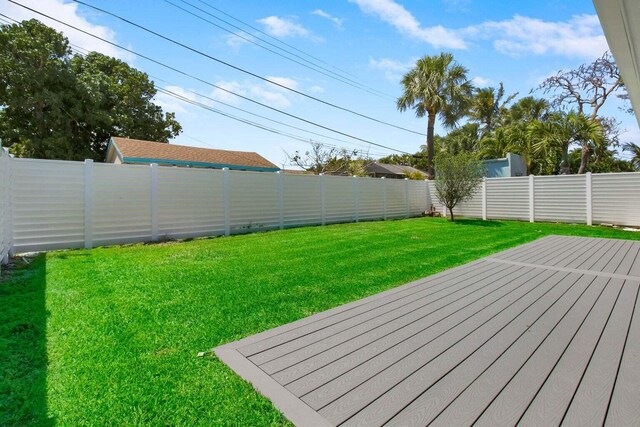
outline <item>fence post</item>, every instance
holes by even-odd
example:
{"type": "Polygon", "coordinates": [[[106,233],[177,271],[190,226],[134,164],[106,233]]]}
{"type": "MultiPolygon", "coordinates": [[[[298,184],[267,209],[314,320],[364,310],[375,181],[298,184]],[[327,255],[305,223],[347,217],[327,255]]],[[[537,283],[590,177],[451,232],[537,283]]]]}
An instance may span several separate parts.
{"type": "Polygon", "coordinates": [[[150,165],[151,183],[151,240],[156,242],[159,238],[158,213],[158,164],[153,163],[150,165]]]}
{"type": "Polygon", "coordinates": [[[410,216],[410,212],[409,193],[409,179],[407,178],[404,179],[405,183],[405,196],[406,214],[406,218],[409,218],[410,216]]]}
{"type": "Polygon", "coordinates": [[[355,210],[355,223],[359,222],[360,198],[360,193],[359,182],[358,178],[355,174],[353,177],[354,183],[354,188],[355,210]]]}
{"type": "Polygon", "coordinates": [[[282,171],[277,171],[277,183],[279,202],[279,228],[282,230],[284,227],[284,175],[282,171]]]}
{"type": "Polygon", "coordinates": [[[6,160],[8,177],[7,178],[8,188],[7,193],[8,219],[9,235],[8,233],[9,242],[8,253],[9,257],[13,257],[15,253],[14,246],[14,234],[13,213],[14,209],[13,204],[14,186],[13,165],[14,159],[7,153],[7,158],[6,160]]]}
{"type": "Polygon", "coordinates": [[[230,233],[230,173],[229,168],[223,168],[223,199],[224,221],[224,235],[229,237],[230,233]]]}
{"type": "Polygon", "coordinates": [[[321,191],[321,225],[325,226],[325,216],[326,212],[325,210],[326,198],[326,194],[325,175],[323,173],[319,174],[319,175],[321,191]]]}
{"type": "Polygon", "coordinates": [[[385,176],[381,177],[383,190],[383,218],[386,222],[387,218],[387,182],[385,176]]]}
{"type": "Polygon", "coordinates": [[[533,223],[534,221],[535,223],[535,192],[534,175],[530,173],[529,178],[529,222],[533,223]]]}
{"type": "Polygon", "coordinates": [[[482,186],[482,219],[486,221],[487,219],[487,181],[486,177],[483,177],[482,186]]]}
{"type": "Polygon", "coordinates": [[[84,245],[85,249],[91,249],[93,246],[93,225],[92,221],[93,217],[93,160],[87,158],[84,163],[84,238],[85,240],[84,245]]]}
{"type": "Polygon", "coordinates": [[[592,176],[591,172],[586,172],[585,176],[586,198],[586,217],[587,225],[593,225],[593,214],[592,191],[592,176]]]}
{"type": "Polygon", "coordinates": [[[0,144],[0,169],[3,173],[2,177],[4,189],[2,204],[4,211],[0,213],[3,217],[0,221],[0,255],[2,250],[2,245],[6,244],[7,251],[0,260],[0,272],[1,270],[1,266],[9,263],[9,254],[11,246],[11,242],[12,228],[10,218],[12,208],[10,201],[11,188],[10,179],[10,173],[9,169],[10,165],[10,158],[0,144]]]}

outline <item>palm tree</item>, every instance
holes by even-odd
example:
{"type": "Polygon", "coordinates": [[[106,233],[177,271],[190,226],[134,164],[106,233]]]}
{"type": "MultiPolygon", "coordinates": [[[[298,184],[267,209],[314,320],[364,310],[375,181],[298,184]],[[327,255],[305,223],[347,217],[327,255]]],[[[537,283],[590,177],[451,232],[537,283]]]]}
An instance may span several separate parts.
{"type": "Polygon", "coordinates": [[[496,124],[507,110],[506,105],[514,99],[517,93],[510,95],[503,101],[505,93],[503,84],[501,82],[498,88],[490,87],[475,89],[473,96],[470,102],[469,115],[470,121],[477,123],[482,126],[482,136],[485,137],[492,133],[496,124]]]}
{"type": "Polygon", "coordinates": [[[631,164],[633,165],[635,169],[640,169],[640,146],[634,143],[628,142],[623,145],[623,151],[629,152],[633,156],[630,160],[631,164]]]}
{"type": "Polygon", "coordinates": [[[539,153],[544,151],[546,159],[556,150],[560,150],[561,155],[560,174],[570,174],[569,153],[569,147],[573,144],[579,144],[582,150],[581,163],[578,173],[585,173],[590,153],[597,147],[601,146],[605,141],[604,129],[599,121],[590,118],[579,112],[572,111],[568,113],[556,112],[549,115],[549,120],[545,121],[536,120],[530,123],[528,130],[528,135],[533,141],[534,150],[539,153]]]}
{"type": "Polygon", "coordinates": [[[452,128],[466,111],[473,86],[467,78],[467,69],[455,62],[452,53],[442,53],[434,56],[424,56],[417,61],[415,67],[406,74],[402,80],[404,91],[397,101],[397,109],[402,112],[410,108],[414,109],[417,117],[427,116],[428,120],[427,133],[427,173],[429,180],[434,178],[433,160],[434,156],[434,127],[436,116],[440,117],[445,127],[452,128]]]}

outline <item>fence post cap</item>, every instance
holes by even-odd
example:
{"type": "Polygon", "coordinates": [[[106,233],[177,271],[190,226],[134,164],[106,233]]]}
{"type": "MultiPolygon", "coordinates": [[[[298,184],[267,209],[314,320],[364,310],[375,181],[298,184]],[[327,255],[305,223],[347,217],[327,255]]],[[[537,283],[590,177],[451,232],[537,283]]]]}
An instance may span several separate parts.
{"type": "Polygon", "coordinates": [[[84,163],[92,163],[94,162],[93,159],[86,159],[85,158],[84,163]]]}
{"type": "Polygon", "coordinates": [[[381,177],[379,178],[381,179],[387,179],[383,176],[381,177]]]}

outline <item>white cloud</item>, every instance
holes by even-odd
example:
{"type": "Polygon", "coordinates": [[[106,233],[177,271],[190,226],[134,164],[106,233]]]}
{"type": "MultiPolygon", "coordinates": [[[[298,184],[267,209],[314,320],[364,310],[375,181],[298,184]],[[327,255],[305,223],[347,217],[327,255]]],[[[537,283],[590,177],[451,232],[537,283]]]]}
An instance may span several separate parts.
{"type": "MultiPolygon", "coordinates": [[[[286,87],[294,90],[298,90],[299,86],[299,84],[296,80],[289,78],[286,77],[268,76],[267,79],[286,87]]],[[[280,90],[284,90],[285,89],[279,88],[280,90]]]]}
{"type": "Polygon", "coordinates": [[[507,55],[513,56],[553,54],[558,55],[594,59],[609,49],[600,24],[597,15],[577,15],[566,21],[553,22],[516,15],[511,20],[485,22],[475,26],[468,27],[462,31],[469,37],[492,40],[494,48],[498,51],[507,55]]]}
{"type": "Polygon", "coordinates": [[[229,34],[224,37],[226,44],[233,49],[238,50],[244,45],[249,44],[249,40],[253,40],[253,37],[247,34],[229,34]]]}
{"type": "Polygon", "coordinates": [[[343,23],[343,19],[336,17],[335,17],[328,13],[320,9],[317,9],[313,11],[312,10],[311,14],[319,16],[329,20],[332,21],[337,28],[342,28],[343,23]]]}
{"type": "MultiPolygon", "coordinates": [[[[0,12],[16,20],[20,21],[35,18],[58,31],[63,32],[70,42],[86,50],[95,51],[124,60],[132,61],[134,56],[117,48],[83,33],[8,2],[0,2],[0,12]]],[[[78,10],[78,3],[66,3],[62,0],[21,0],[24,5],[64,22],[79,28],[97,36],[115,43],[116,35],[113,30],[105,26],[90,23],[78,10]]]]}
{"type": "MultiPolygon", "coordinates": [[[[286,108],[292,105],[292,100],[297,96],[286,89],[265,82],[265,83],[258,84],[246,81],[245,82],[229,81],[219,81],[216,85],[244,96],[249,97],[276,108],[286,108]]],[[[221,89],[215,89],[212,93],[212,98],[221,101],[237,105],[241,103],[242,99],[221,89]]],[[[285,77],[270,76],[268,79],[292,89],[297,90],[300,84],[295,80],[285,77]]]]}
{"type": "Polygon", "coordinates": [[[308,37],[312,34],[310,31],[301,25],[296,23],[289,19],[275,16],[270,16],[256,21],[264,25],[265,31],[270,35],[276,37],[308,37]]]}
{"type": "Polygon", "coordinates": [[[401,5],[392,0],[348,0],[358,5],[362,11],[376,16],[380,19],[396,28],[400,33],[417,40],[425,42],[436,48],[465,49],[466,44],[462,37],[455,31],[439,25],[431,27],[423,27],[417,19],[407,10],[401,5]]]}
{"type": "Polygon", "coordinates": [[[479,76],[477,76],[471,79],[474,86],[479,87],[486,87],[491,85],[494,83],[493,80],[479,76]]]}
{"type": "Polygon", "coordinates": [[[309,88],[309,91],[313,93],[322,93],[325,91],[323,87],[315,85],[309,88]]]}
{"type": "Polygon", "coordinates": [[[386,58],[375,59],[370,57],[369,64],[369,68],[382,70],[388,80],[395,82],[399,82],[404,74],[408,71],[415,65],[416,59],[412,59],[406,62],[403,62],[386,58]]]}
{"type": "MultiPolygon", "coordinates": [[[[154,98],[154,103],[160,106],[166,112],[172,112],[184,114],[188,112],[189,105],[184,102],[168,94],[159,91],[154,98]]],[[[204,99],[201,98],[179,86],[171,86],[173,85],[163,88],[189,100],[204,103],[204,99]]]]}

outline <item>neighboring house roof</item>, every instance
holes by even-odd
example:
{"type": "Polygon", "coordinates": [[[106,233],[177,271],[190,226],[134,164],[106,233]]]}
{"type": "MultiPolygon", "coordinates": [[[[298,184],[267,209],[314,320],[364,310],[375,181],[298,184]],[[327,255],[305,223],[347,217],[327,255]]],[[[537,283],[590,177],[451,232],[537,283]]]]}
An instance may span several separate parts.
{"type": "Polygon", "coordinates": [[[139,140],[119,137],[111,137],[107,154],[107,161],[112,163],[117,155],[123,163],[155,163],[167,165],[219,168],[223,168],[262,171],[276,171],[281,170],[277,166],[255,152],[233,151],[186,146],[150,141],[139,140]]]}
{"type": "Polygon", "coordinates": [[[384,175],[404,175],[408,174],[415,173],[425,174],[426,173],[410,166],[399,165],[393,164],[387,164],[374,162],[366,165],[365,169],[369,174],[384,175]]]}

